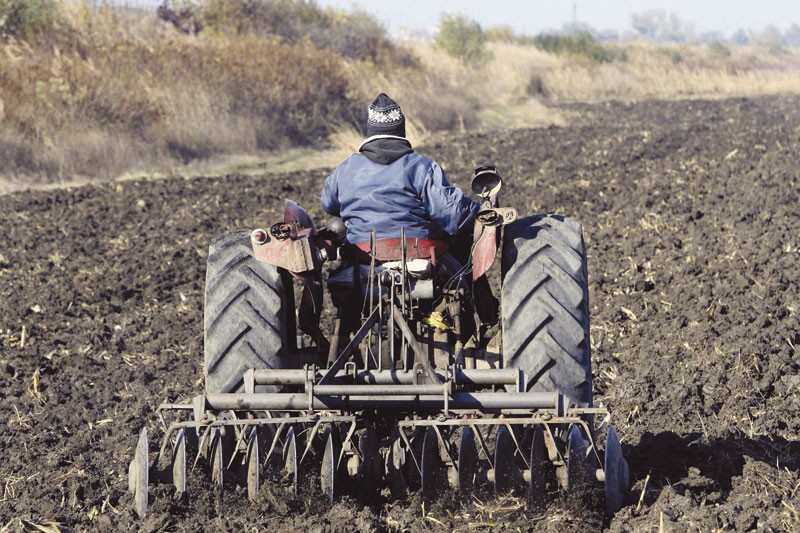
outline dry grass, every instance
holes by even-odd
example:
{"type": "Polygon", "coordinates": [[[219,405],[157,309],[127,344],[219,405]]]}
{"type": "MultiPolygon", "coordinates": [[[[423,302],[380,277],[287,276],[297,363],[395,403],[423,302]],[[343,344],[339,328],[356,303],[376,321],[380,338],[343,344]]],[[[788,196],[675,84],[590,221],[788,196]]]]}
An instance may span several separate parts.
{"type": "Polygon", "coordinates": [[[597,102],[614,99],[625,100],[707,98],[719,98],[784,93],[797,93],[800,89],[800,50],[777,51],[754,47],[731,47],[731,56],[723,58],[711,56],[707,47],[686,45],[658,46],[651,43],[634,43],[625,48],[629,61],[599,64],[565,62],[556,68],[547,68],[539,71],[544,86],[552,98],[559,101],[597,102]]]}
{"type": "Polygon", "coordinates": [[[571,56],[557,56],[530,46],[494,42],[489,45],[492,59],[478,68],[467,66],[426,42],[400,43],[408,52],[396,53],[398,64],[354,59],[330,49],[322,49],[303,39],[291,44],[268,35],[220,33],[182,34],[150,13],[92,7],[87,1],[73,0],[61,3],[62,28],[28,42],[8,37],[0,46],[0,194],[23,187],[81,184],[93,180],[129,176],[183,174],[217,174],[255,169],[279,171],[336,165],[356,148],[367,103],[381,90],[399,100],[409,117],[408,134],[413,144],[424,143],[434,132],[564,125],[571,117],[554,103],[743,96],[800,92],[800,51],[749,47],[719,47],[633,43],[625,46],[626,61],[596,63],[571,56]],[[406,60],[409,51],[417,60],[406,60]]]}
{"type": "Polygon", "coordinates": [[[139,167],[145,170],[167,158],[184,162],[225,153],[244,153],[280,147],[288,143],[306,143],[327,134],[333,121],[348,115],[348,102],[343,96],[348,84],[340,69],[341,57],[304,43],[292,47],[265,36],[184,35],[149,16],[140,15],[133,22],[106,7],[96,11],[84,4],[66,3],[63,11],[68,25],[64,33],[32,44],[9,37],[0,54],[0,97],[3,121],[0,127],[0,159],[7,174],[50,182],[72,180],[79,176],[102,177],[139,167]]]}

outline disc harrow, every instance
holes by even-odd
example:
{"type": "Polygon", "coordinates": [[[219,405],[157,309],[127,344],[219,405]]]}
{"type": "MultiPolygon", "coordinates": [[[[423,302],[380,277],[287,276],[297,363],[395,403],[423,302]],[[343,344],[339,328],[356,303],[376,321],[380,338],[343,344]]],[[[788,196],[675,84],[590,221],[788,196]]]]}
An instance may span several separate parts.
{"type": "Polygon", "coordinates": [[[608,512],[620,509],[628,489],[627,466],[615,429],[607,423],[609,416],[605,409],[574,406],[560,393],[508,391],[502,385],[524,382],[520,373],[452,367],[437,375],[444,379],[439,385],[410,383],[424,372],[350,369],[339,373],[335,384],[319,384],[330,371],[315,369],[254,371],[247,376],[255,385],[276,381],[297,384],[299,375],[307,376],[303,392],[269,393],[222,393],[198,395],[191,404],[162,404],[158,409],[164,444],[154,457],[149,451],[147,428],[142,429],[129,473],[129,485],[139,516],[147,514],[148,486],[152,483],[170,483],[179,497],[187,492],[187,475],[205,471],[215,489],[221,492],[229,485],[245,486],[248,498],[257,503],[264,482],[282,486],[295,495],[302,490],[301,468],[316,474],[321,491],[331,503],[344,493],[370,500],[387,489],[394,498],[418,490],[426,500],[434,500],[445,490],[454,490],[465,497],[479,490],[526,496],[532,508],[541,508],[559,491],[589,484],[603,485],[608,512]],[[598,451],[595,435],[607,427],[604,453],[598,451]],[[590,424],[598,418],[604,420],[597,429],[590,424]],[[196,454],[190,463],[187,454],[190,449],[196,454]],[[470,390],[489,386],[490,390],[470,390]]]}

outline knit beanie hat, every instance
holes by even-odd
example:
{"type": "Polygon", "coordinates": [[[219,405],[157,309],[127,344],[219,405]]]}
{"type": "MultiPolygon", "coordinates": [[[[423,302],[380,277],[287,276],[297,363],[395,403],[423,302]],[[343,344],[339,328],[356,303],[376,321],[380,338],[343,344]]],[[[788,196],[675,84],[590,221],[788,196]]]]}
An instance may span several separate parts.
{"type": "Polygon", "coordinates": [[[367,137],[371,137],[377,135],[391,135],[399,137],[405,137],[405,117],[399,105],[391,98],[384,93],[380,93],[370,105],[368,109],[367,130],[367,137]]]}

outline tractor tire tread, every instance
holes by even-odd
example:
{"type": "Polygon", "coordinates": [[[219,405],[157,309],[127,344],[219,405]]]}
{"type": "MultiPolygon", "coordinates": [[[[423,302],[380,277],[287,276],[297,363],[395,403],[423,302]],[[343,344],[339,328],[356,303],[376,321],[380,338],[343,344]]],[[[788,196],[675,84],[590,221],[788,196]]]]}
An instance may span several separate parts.
{"type": "Polygon", "coordinates": [[[216,238],[210,243],[207,265],[204,316],[204,370],[207,393],[240,392],[243,388],[242,374],[249,368],[272,369],[285,367],[287,329],[285,321],[287,297],[280,271],[277,267],[257,260],[253,255],[249,230],[238,230],[216,238]]]}
{"type": "Polygon", "coordinates": [[[505,227],[503,241],[501,314],[503,358],[504,365],[525,371],[527,390],[560,392],[577,404],[588,406],[592,404],[592,384],[589,331],[588,283],[585,247],[581,225],[574,221],[557,215],[534,215],[520,219],[505,227]]]}

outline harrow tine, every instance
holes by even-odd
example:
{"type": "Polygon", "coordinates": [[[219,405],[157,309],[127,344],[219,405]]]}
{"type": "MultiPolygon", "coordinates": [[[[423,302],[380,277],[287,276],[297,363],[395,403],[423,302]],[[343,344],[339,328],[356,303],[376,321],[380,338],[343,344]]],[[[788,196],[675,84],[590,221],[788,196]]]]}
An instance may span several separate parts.
{"type": "MultiPolygon", "coordinates": [[[[357,421],[352,421],[346,435],[342,442],[345,443],[351,442],[351,440],[357,428],[357,421]]],[[[339,459],[338,457],[338,462],[337,466],[340,466],[343,456],[341,453],[339,459]]]]}
{"type": "Polygon", "coordinates": [[[523,446],[517,436],[516,432],[510,429],[509,433],[514,444],[517,456],[523,462],[526,469],[530,469],[530,465],[528,463],[528,457],[522,453],[523,446]]]}
{"type": "Polygon", "coordinates": [[[314,425],[311,431],[311,434],[307,437],[306,446],[300,460],[301,464],[305,459],[305,458],[311,449],[315,438],[321,426],[322,422],[318,420],[314,425]]]}
{"type": "Polygon", "coordinates": [[[421,485],[421,479],[422,467],[421,462],[424,432],[421,428],[417,428],[412,435],[410,440],[404,431],[399,432],[403,440],[411,457],[411,461],[406,461],[405,468],[405,478],[409,488],[413,490],[419,489],[421,485]]]}
{"type": "MultiPolygon", "coordinates": [[[[432,426],[435,430],[439,438],[439,442],[442,444],[439,449],[442,459],[445,463],[445,465],[452,466],[453,472],[457,474],[457,459],[453,457],[449,444],[452,433],[452,428],[444,427],[432,426]]],[[[457,484],[457,475],[453,478],[453,484],[457,484]]]]}
{"type": "Polygon", "coordinates": [[[295,429],[293,426],[289,428],[284,445],[283,455],[284,465],[284,473],[290,478],[292,485],[292,490],[295,495],[297,494],[298,478],[297,444],[296,443],[295,429]]]}
{"type": "Polygon", "coordinates": [[[223,436],[226,436],[227,431],[232,430],[235,432],[236,436],[235,440],[226,439],[226,443],[227,447],[226,452],[231,452],[223,454],[228,458],[227,463],[223,466],[227,470],[231,470],[242,464],[242,460],[238,456],[241,450],[246,451],[246,446],[243,446],[247,433],[244,428],[240,431],[232,426],[227,430],[223,430],[223,436]]]}
{"type": "Polygon", "coordinates": [[[259,428],[255,426],[251,430],[245,459],[247,478],[247,491],[249,500],[256,503],[260,487],[260,435],[259,428]]]}
{"type": "Polygon", "coordinates": [[[480,451],[484,458],[488,460],[492,469],[494,468],[494,462],[493,457],[489,450],[488,446],[486,444],[485,439],[483,435],[479,429],[473,425],[470,425],[478,439],[480,446],[480,451]]]}
{"type": "Polygon", "coordinates": [[[196,468],[198,463],[201,458],[208,458],[209,440],[212,428],[208,426],[202,433],[199,437],[198,442],[198,450],[195,456],[192,467],[192,472],[196,468]]]}
{"type": "Polygon", "coordinates": [[[281,422],[278,428],[274,433],[272,437],[271,445],[265,457],[265,462],[268,462],[272,456],[275,450],[276,446],[280,439],[283,429],[287,426],[287,422],[281,422]]]}
{"type": "Polygon", "coordinates": [[[211,477],[212,483],[219,494],[223,492],[224,464],[221,428],[215,427],[212,432],[210,447],[209,465],[211,472],[211,477]]]}
{"type": "Polygon", "coordinates": [[[475,440],[475,432],[471,426],[465,426],[462,432],[458,456],[458,491],[463,497],[471,494],[474,488],[477,469],[478,457],[478,451],[475,440]]]}
{"type": "Polygon", "coordinates": [[[268,466],[270,459],[269,454],[267,453],[270,448],[272,448],[272,442],[278,431],[277,425],[273,424],[258,425],[258,434],[260,447],[260,459],[262,463],[262,467],[268,466]]]}
{"type": "Polygon", "coordinates": [[[177,432],[175,445],[173,449],[172,460],[172,478],[176,491],[176,498],[180,498],[187,490],[187,485],[186,468],[187,462],[186,445],[186,430],[182,428],[177,432]]]}
{"type": "Polygon", "coordinates": [[[168,428],[165,432],[156,460],[154,463],[154,466],[158,465],[162,458],[167,458],[167,450],[173,441],[171,428],[168,428]]]}

